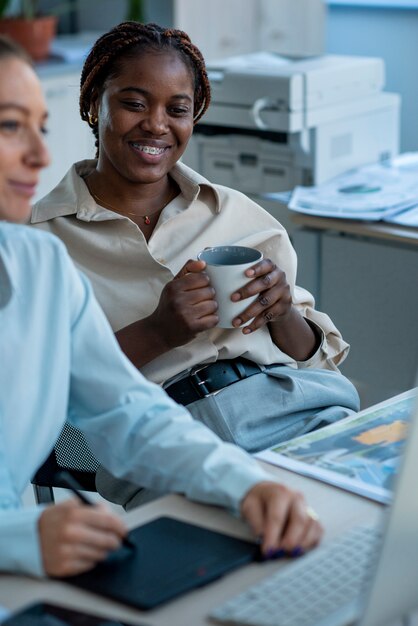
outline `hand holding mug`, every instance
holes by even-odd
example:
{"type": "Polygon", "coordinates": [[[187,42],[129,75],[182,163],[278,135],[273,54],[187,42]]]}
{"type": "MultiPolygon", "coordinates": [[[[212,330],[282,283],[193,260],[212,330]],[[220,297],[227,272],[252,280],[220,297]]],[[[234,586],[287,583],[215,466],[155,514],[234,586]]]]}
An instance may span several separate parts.
{"type": "Polygon", "coordinates": [[[284,320],[289,316],[292,310],[292,299],[290,287],[287,281],[285,272],[276,265],[269,259],[263,259],[254,266],[246,270],[245,274],[249,282],[232,294],[231,298],[236,304],[247,302],[250,297],[252,299],[249,306],[233,320],[233,327],[249,324],[243,328],[243,334],[248,334],[269,323],[284,320]]]}
{"type": "Polygon", "coordinates": [[[194,339],[199,333],[212,328],[217,325],[217,304],[215,298],[215,291],[209,282],[209,278],[205,273],[205,266],[203,262],[189,259],[173,279],[164,286],[156,309],[149,318],[149,322],[164,343],[167,349],[172,349],[178,346],[186,344],[194,339]]]}

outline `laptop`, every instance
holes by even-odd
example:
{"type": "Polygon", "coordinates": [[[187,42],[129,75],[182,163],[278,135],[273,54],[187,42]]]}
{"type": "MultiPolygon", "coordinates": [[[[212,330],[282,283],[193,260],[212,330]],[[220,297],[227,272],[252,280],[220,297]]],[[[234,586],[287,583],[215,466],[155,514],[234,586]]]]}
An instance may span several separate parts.
{"type": "Polygon", "coordinates": [[[382,626],[390,623],[402,616],[412,612],[418,608],[418,492],[417,488],[418,478],[418,397],[417,399],[400,470],[395,483],[394,498],[382,530],[382,542],[374,566],[375,570],[362,601],[361,617],[359,621],[360,626],[382,626]]]}
{"type": "Polygon", "coordinates": [[[395,481],[393,502],[384,515],[384,523],[377,527],[358,527],[345,533],[335,540],[318,548],[307,555],[270,575],[261,581],[213,609],[209,615],[215,622],[223,624],[255,626],[346,626],[353,623],[359,626],[389,626],[418,609],[418,395],[399,472],[395,481]]]}

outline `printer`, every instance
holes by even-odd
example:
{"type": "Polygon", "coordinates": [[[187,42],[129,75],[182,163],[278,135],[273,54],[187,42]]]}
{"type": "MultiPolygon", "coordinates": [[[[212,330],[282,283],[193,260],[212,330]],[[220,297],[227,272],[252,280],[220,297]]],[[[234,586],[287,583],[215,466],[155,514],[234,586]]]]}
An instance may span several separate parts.
{"type": "Polygon", "coordinates": [[[268,52],[258,52],[226,59],[208,64],[208,74],[212,90],[212,101],[204,117],[196,126],[183,160],[211,181],[238,189],[250,196],[255,195],[258,202],[263,194],[290,190],[297,185],[317,185],[351,168],[393,157],[399,152],[399,129],[400,99],[398,95],[384,92],[385,76],[384,61],[378,58],[327,55],[304,59],[291,59],[268,52]]]}

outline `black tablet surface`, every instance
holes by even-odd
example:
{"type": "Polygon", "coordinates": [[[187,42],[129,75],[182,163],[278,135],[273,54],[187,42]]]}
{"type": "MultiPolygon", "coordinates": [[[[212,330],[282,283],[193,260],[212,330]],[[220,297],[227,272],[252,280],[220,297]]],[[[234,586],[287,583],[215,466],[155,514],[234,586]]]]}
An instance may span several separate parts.
{"type": "Polygon", "coordinates": [[[160,517],[142,526],[137,527],[129,533],[129,538],[135,545],[134,549],[122,547],[93,569],[81,575],[62,579],[64,581],[144,610],[150,609],[187,591],[206,584],[218,578],[228,571],[245,564],[257,558],[259,548],[255,544],[168,517],[160,517]]]}
{"type": "Polygon", "coordinates": [[[2,622],[2,626],[133,626],[125,622],[121,622],[112,618],[102,617],[86,614],[75,610],[48,603],[38,603],[29,606],[10,616],[6,621],[2,622]]]}

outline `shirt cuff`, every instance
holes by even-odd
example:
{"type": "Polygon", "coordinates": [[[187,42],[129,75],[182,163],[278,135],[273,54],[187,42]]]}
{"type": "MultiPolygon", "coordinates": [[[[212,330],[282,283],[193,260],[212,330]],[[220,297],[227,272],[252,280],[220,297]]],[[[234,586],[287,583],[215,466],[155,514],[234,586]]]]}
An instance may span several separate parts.
{"type": "Polygon", "coordinates": [[[296,361],[298,369],[313,368],[319,365],[325,361],[327,361],[328,349],[327,339],[323,330],[318,324],[310,319],[304,318],[306,322],[307,322],[314,332],[316,337],[320,342],[318,347],[314,354],[306,360],[302,361],[296,361]]]}
{"type": "Polygon", "coordinates": [[[212,504],[224,506],[236,514],[240,513],[242,500],[253,487],[260,482],[273,480],[272,476],[267,473],[252,456],[240,449],[234,445],[225,443],[222,447],[222,452],[228,459],[225,464],[221,463],[215,463],[214,472],[210,477],[205,489],[199,492],[190,492],[186,495],[192,499],[212,504]],[[229,447],[229,451],[225,450],[229,447]]]}
{"type": "Polygon", "coordinates": [[[232,493],[233,489],[233,496],[235,500],[232,504],[231,510],[236,514],[240,514],[241,505],[243,500],[249,491],[259,483],[266,481],[273,482],[273,478],[262,470],[260,467],[260,471],[257,475],[253,472],[247,476],[242,476],[242,471],[236,480],[236,486],[234,489],[234,478],[233,476],[230,485],[232,493]]]}
{"type": "Polygon", "coordinates": [[[43,566],[40,545],[38,526],[38,521],[44,507],[37,506],[21,509],[1,511],[0,516],[0,570],[14,572],[24,573],[40,577],[45,574],[43,566]]]}

